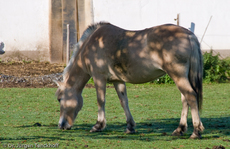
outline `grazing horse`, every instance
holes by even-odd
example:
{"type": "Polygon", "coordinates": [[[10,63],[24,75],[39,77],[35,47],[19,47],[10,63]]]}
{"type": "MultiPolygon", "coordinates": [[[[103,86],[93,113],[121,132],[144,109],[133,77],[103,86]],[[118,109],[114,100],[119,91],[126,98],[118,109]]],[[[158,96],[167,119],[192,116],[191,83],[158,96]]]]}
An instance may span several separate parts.
{"type": "Polygon", "coordinates": [[[90,26],[86,29],[77,45],[74,53],[63,73],[63,82],[56,82],[58,86],[56,96],[60,103],[60,110],[59,129],[71,129],[78,113],[81,109],[83,105],[82,91],[89,79],[92,77],[94,81],[97,95],[98,111],[98,118],[96,123],[92,128],[90,132],[96,132],[101,131],[106,127],[105,110],[105,95],[107,82],[112,82],[117,93],[125,113],[127,125],[126,133],[134,133],[135,123],[129,109],[125,82],[136,84],[148,82],[153,80],[167,73],[174,81],[181,93],[182,107],[181,119],[178,127],[171,135],[181,136],[187,129],[187,115],[190,106],[191,112],[194,130],[190,138],[201,138],[200,132],[202,132],[204,128],[200,119],[199,113],[202,103],[202,56],[199,43],[195,35],[187,29],[171,24],[162,25],[138,31],[131,31],[122,29],[109,23],[102,22],[90,26]]]}

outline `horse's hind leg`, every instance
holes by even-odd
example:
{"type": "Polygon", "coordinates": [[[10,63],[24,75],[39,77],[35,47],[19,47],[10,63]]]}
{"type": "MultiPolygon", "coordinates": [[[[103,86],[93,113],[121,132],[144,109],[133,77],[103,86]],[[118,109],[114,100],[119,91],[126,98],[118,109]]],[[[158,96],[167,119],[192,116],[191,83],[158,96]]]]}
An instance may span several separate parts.
{"type": "Polygon", "coordinates": [[[104,77],[96,76],[98,77],[93,77],[94,81],[97,94],[98,111],[98,117],[97,122],[92,128],[90,131],[91,132],[97,132],[101,131],[105,128],[106,124],[105,113],[105,100],[106,84],[106,79],[104,77]]]}
{"type": "Polygon", "coordinates": [[[187,131],[187,118],[189,107],[184,95],[181,93],[181,97],[182,105],[183,106],[182,109],[181,117],[180,121],[179,126],[172,134],[174,136],[180,136],[187,131]]]}
{"type": "MultiPolygon", "coordinates": [[[[202,123],[200,119],[198,107],[197,98],[197,94],[191,86],[189,81],[187,77],[176,77],[178,78],[173,77],[174,80],[177,86],[181,92],[184,96],[184,97],[191,109],[192,120],[193,122],[194,129],[193,133],[190,138],[201,138],[200,132],[202,132],[204,128],[202,123]]],[[[185,110],[186,110],[187,107],[186,106],[182,109],[185,110]]],[[[181,119],[184,120],[183,115],[182,115],[181,119]]],[[[183,110],[182,113],[183,114],[183,110]]]]}
{"type": "Polygon", "coordinates": [[[135,128],[135,123],[129,109],[128,102],[127,94],[126,90],[126,86],[125,83],[117,82],[115,83],[113,83],[117,93],[120,100],[121,105],[123,108],[126,116],[126,120],[127,124],[126,133],[135,133],[134,126],[135,128]]]}

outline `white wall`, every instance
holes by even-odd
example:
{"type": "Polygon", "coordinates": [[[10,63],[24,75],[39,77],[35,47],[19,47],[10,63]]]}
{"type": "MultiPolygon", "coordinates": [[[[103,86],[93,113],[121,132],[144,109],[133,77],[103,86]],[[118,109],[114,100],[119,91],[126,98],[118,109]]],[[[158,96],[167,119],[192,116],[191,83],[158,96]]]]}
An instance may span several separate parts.
{"type": "Polygon", "coordinates": [[[94,22],[104,21],[108,21],[122,28],[134,30],[138,30],[162,24],[171,23],[176,24],[175,18],[176,18],[178,13],[180,13],[180,25],[186,28],[190,28],[191,22],[195,22],[195,33],[200,41],[211,16],[212,18],[210,24],[205,35],[201,46],[203,50],[210,50],[211,48],[215,50],[230,50],[230,10],[229,8],[230,4],[230,0],[93,0],[94,14],[94,22]]]}
{"type": "Polygon", "coordinates": [[[42,50],[40,51],[48,50],[49,46],[49,0],[0,0],[0,38],[5,44],[5,52],[14,50],[19,51],[29,51],[42,50]]]}
{"type": "MultiPolygon", "coordinates": [[[[166,23],[171,23],[176,24],[175,17],[176,19],[178,13],[180,13],[180,25],[186,28],[190,27],[191,22],[195,22],[195,33],[200,41],[211,16],[213,16],[202,43],[202,49],[207,50],[211,49],[218,50],[230,50],[230,0],[88,0],[89,2],[93,2],[93,22],[108,21],[122,28],[133,30],[138,30],[166,23]]],[[[0,41],[4,42],[6,53],[0,57],[0,58],[6,56],[11,51],[34,51],[39,54],[43,52],[43,55],[37,55],[41,61],[44,55],[48,55],[47,61],[49,58],[49,28],[50,0],[0,0],[0,41]]]]}

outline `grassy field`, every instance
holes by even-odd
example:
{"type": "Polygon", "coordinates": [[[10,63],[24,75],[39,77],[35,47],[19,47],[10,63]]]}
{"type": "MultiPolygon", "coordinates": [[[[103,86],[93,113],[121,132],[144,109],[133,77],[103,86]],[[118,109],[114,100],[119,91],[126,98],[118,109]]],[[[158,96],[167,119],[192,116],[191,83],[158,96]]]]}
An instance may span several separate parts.
{"type": "Polygon", "coordinates": [[[230,84],[204,84],[204,97],[203,110],[201,115],[202,121],[206,129],[203,133],[203,139],[199,140],[192,140],[188,139],[193,130],[190,112],[188,119],[188,132],[182,137],[174,137],[170,135],[178,126],[182,107],[180,99],[180,93],[174,85],[153,85],[149,84],[139,85],[128,85],[129,106],[137,125],[136,128],[136,134],[130,135],[124,133],[126,126],[124,113],[114,89],[108,87],[106,95],[106,109],[107,127],[103,132],[97,133],[89,133],[91,127],[96,123],[97,117],[97,106],[95,88],[85,88],[83,94],[84,100],[84,104],[83,108],[79,114],[72,129],[67,131],[58,129],[57,125],[59,118],[59,104],[54,95],[56,88],[50,88],[32,89],[26,88],[12,88],[0,89],[0,148],[26,148],[42,147],[75,148],[153,148],[206,148],[206,149],[221,145],[226,148],[230,148],[230,84]]]}

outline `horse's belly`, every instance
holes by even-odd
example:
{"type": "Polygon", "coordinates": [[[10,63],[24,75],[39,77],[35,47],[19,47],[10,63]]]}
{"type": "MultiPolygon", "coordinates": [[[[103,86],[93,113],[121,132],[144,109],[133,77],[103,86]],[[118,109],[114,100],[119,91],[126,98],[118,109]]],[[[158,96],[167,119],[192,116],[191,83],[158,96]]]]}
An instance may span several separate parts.
{"type": "Polygon", "coordinates": [[[141,72],[131,74],[127,76],[127,78],[126,82],[132,83],[135,84],[145,83],[156,79],[160,77],[165,74],[165,72],[159,69],[157,70],[147,72],[149,71],[145,70],[147,71],[139,71],[141,72]]]}
{"type": "Polygon", "coordinates": [[[135,84],[139,84],[148,82],[156,79],[165,74],[165,72],[163,70],[155,68],[156,67],[151,68],[145,67],[144,66],[140,67],[136,66],[136,67],[131,68],[124,72],[123,70],[117,70],[116,68],[112,70],[110,69],[111,70],[108,77],[108,81],[112,82],[113,81],[119,81],[131,83],[135,84]]]}

